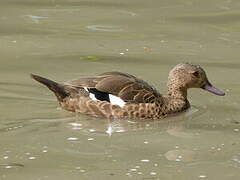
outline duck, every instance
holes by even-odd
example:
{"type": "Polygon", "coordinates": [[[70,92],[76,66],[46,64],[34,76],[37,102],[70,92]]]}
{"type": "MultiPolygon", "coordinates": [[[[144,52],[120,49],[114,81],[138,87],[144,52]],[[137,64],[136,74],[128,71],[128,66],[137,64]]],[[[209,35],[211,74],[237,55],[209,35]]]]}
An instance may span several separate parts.
{"type": "Polygon", "coordinates": [[[145,81],[127,73],[117,72],[107,72],[94,76],[86,77],[61,83],[58,83],[49,79],[34,74],[30,74],[33,79],[46,86],[54,93],[61,107],[66,110],[77,113],[86,114],[91,116],[108,118],[127,119],[162,119],[170,115],[171,115],[186,111],[190,106],[187,96],[188,89],[193,88],[200,88],[220,96],[225,96],[224,92],[216,88],[210,83],[204,70],[201,66],[188,63],[179,63],[169,73],[167,84],[167,94],[165,95],[160,94],[156,89],[145,81]]]}

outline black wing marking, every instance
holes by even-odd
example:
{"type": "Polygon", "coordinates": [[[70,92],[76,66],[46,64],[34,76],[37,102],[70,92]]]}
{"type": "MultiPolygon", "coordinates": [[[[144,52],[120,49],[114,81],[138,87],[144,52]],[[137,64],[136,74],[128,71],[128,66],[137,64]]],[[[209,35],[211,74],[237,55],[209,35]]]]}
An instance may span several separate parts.
{"type": "Polygon", "coordinates": [[[94,94],[96,99],[100,100],[101,101],[106,101],[110,102],[109,94],[105,92],[100,91],[95,88],[87,88],[87,89],[89,92],[90,93],[94,94]]]}

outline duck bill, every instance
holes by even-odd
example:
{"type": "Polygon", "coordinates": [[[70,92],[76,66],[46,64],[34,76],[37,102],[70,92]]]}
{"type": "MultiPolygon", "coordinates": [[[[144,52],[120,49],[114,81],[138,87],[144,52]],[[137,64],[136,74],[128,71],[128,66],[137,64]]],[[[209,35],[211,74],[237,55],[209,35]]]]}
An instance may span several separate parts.
{"type": "Polygon", "coordinates": [[[207,82],[203,87],[202,85],[202,89],[206,90],[212,93],[220,96],[224,96],[226,94],[224,92],[212,86],[210,82],[207,82]]]}

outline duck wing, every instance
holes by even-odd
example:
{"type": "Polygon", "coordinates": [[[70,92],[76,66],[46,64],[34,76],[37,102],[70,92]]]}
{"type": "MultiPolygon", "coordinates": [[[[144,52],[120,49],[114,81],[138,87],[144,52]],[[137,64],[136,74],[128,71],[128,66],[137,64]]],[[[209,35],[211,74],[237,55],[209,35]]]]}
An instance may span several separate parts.
{"type": "MultiPolygon", "coordinates": [[[[80,78],[81,79],[70,81],[63,84],[68,85],[69,85],[75,88],[82,88],[86,89],[87,88],[88,90],[96,95],[101,96],[105,96],[110,94],[118,97],[122,99],[124,102],[129,103],[150,103],[154,102],[161,97],[161,95],[155,88],[151,86],[146,82],[140,79],[139,79],[132,75],[124,73],[118,72],[107,72],[92,77],[80,78]]],[[[96,99],[100,100],[104,100],[104,97],[103,99],[99,98],[96,99]]]]}

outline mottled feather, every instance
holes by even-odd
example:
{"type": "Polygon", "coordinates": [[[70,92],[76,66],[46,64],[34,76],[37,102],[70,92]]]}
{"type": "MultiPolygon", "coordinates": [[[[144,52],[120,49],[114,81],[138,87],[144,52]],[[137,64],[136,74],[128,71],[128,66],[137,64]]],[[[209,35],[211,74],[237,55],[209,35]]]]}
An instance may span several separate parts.
{"type": "Polygon", "coordinates": [[[147,103],[152,102],[156,99],[158,99],[158,101],[161,96],[160,93],[146,82],[140,79],[139,79],[132,75],[126,74],[119,72],[107,72],[93,77],[89,77],[81,78],[80,79],[67,82],[66,85],[69,85],[75,88],[85,88],[83,87],[91,88],[95,88],[99,91],[107,93],[112,94],[119,97],[124,101],[128,103],[147,103]]]}

